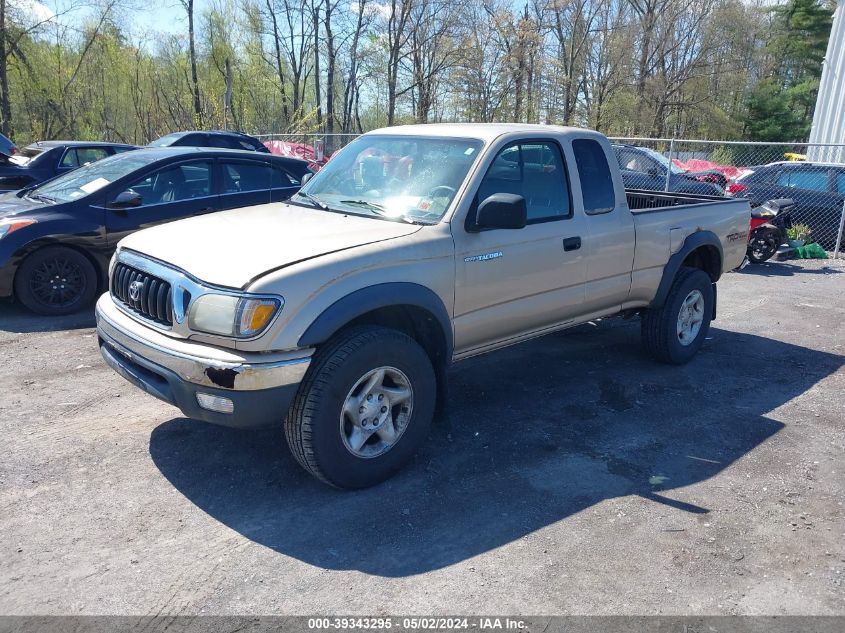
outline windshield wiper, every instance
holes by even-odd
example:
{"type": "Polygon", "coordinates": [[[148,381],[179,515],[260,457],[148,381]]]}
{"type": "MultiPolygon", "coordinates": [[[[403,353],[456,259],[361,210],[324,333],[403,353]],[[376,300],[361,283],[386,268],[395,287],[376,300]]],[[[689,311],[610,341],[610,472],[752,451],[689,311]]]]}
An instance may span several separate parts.
{"type": "Polygon", "coordinates": [[[298,191],[297,195],[301,196],[319,208],[323,210],[330,210],[329,206],[321,200],[315,196],[306,192],[298,191]]]}
{"type": "Polygon", "coordinates": [[[36,201],[39,201],[51,204],[57,203],[57,199],[41,194],[33,193],[29,192],[25,194],[25,198],[36,201]]]}
{"type": "Polygon", "coordinates": [[[356,200],[341,200],[340,203],[352,206],[362,206],[372,210],[377,215],[384,218],[401,220],[411,224],[418,224],[414,220],[405,214],[399,215],[392,215],[387,213],[386,209],[383,205],[362,199],[356,200]]]}

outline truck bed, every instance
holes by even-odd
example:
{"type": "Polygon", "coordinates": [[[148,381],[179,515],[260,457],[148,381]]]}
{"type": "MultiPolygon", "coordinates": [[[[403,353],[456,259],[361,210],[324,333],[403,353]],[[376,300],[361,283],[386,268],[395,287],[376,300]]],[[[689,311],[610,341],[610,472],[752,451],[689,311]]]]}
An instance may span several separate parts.
{"type": "Polygon", "coordinates": [[[643,190],[626,189],[625,191],[629,207],[632,212],[659,210],[685,205],[693,205],[727,201],[732,199],[719,196],[715,196],[643,190]]]}
{"type": "Polygon", "coordinates": [[[651,301],[662,276],[663,270],[672,254],[679,250],[688,236],[699,231],[707,230],[716,236],[722,247],[723,267],[722,272],[733,269],[740,264],[745,254],[750,218],[750,205],[747,199],[636,190],[625,190],[626,196],[633,216],[636,233],[636,244],[629,306],[646,305],[651,301]]]}

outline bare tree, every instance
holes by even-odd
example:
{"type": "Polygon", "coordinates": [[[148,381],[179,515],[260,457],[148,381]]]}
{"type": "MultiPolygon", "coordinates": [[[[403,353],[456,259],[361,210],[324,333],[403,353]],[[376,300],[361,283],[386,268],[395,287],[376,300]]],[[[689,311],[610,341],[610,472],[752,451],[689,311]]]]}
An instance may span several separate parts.
{"type": "Polygon", "coordinates": [[[387,125],[393,125],[396,117],[397,93],[399,70],[403,58],[407,53],[406,45],[411,37],[411,29],[408,28],[412,10],[414,5],[412,0],[390,0],[388,8],[389,12],[385,26],[388,57],[387,62],[387,125]]]}
{"type": "Polygon", "coordinates": [[[195,39],[194,18],[194,0],[179,0],[186,12],[188,20],[189,54],[191,88],[193,107],[194,125],[199,129],[203,129],[203,117],[197,71],[197,65],[195,39]]]}
{"type": "Polygon", "coordinates": [[[284,118],[286,124],[290,122],[289,102],[285,87],[286,79],[284,68],[285,61],[283,56],[281,43],[282,37],[278,15],[277,3],[272,0],[265,0],[264,5],[266,9],[266,14],[269,18],[271,28],[270,35],[272,40],[274,55],[273,64],[278,80],[284,118]]]}
{"type": "Polygon", "coordinates": [[[359,49],[362,36],[370,24],[372,14],[369,10],[368,0],[355,0],[353,12],[356,15],[351,37],[351,43],[349,47],[349,57],[348,78],[344,85],[343,106],[343,113],[341,127],[343,132],[347,133],[353,130],[354,124],[353,116],[358,102],[360,93],[358,72],[359,64],[359,49]]]}
{"type": "Polygon", "coordinates": [[[6,0],[0,0],[0,133],[10,136],[12,132],[11,125],[11,102],[9,91],[7,55],[6,34],[6,0]]]}
{"type": "Polygon", "coordinates": [[[449,72],[457,63],[461,50],[455,46],[458,22],[456,5],[448,0],[418,0],[412,11],[410,29],[409,52],[411,82],[396,93],[400,95],[410,92],[415,93],[414,115],[417,121],[423,123],[428,122],[430,114],[438,99],[437,91],[445,74],[449,72]]]}

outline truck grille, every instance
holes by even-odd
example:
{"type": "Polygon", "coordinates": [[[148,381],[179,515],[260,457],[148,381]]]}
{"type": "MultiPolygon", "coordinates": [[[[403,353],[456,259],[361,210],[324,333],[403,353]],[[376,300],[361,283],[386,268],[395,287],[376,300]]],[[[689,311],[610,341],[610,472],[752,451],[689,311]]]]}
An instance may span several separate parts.
{"type": "Polygon", "coordinates": [[[173,322],[172,303],[172,291],[170,283],[159,278],[122,263],[117,263],[114,269],[111,282],[111,290],[112,296],[119,300],[124,306],[146,318],[167,326],[172,326],[173,322]]]}

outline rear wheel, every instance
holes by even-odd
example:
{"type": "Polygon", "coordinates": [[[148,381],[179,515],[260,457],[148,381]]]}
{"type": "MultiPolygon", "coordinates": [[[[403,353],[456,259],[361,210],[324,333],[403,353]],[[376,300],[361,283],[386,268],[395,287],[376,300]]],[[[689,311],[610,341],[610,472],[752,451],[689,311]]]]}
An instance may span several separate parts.
{"type": "Polygon", "coordinates": [[[361,488],[371,486],[389,478],[409,460],[428,435],[436,399],[436,386],[434,370],[426,353],[413,339],[400,331],[376,326],[363,326],[349,329],[328,342],[317,354],[298,392],[285,423],[285,435],[294,457],[311,474],[331,485],[342,488],[361,488]]]}
{"type": "Polygon", "coordinates": [[[660,361],[671,364],[682,364],[687,362],[696,354],[706,337],[713,312],[714,295],[710,276],[702,270],[684,267],[677,274],[663,306],[658,308],[651,308],[644,312],[641,323],[642,340],[645,349],[651,356],[660,361]]]}
{"type": "Polygon", "coordinates": [[[82,254],[75,250],[65,247],[46,247],[29,255],[20,266],[15,277],[15,294],[17,299],[31,311],[48,316],[66,315],[80,310],[90,305],[96,296],[98,284],[97,273],[92,263],[82,254]]]}
{"type": "Polygon", "coordinates": [[[772,233],[766,233],[754,236],[749,242],[747,253],[749,261],[756,263],[761,263],[770,259],[776,252],[779,245],[778,240],[772,233]]]}

